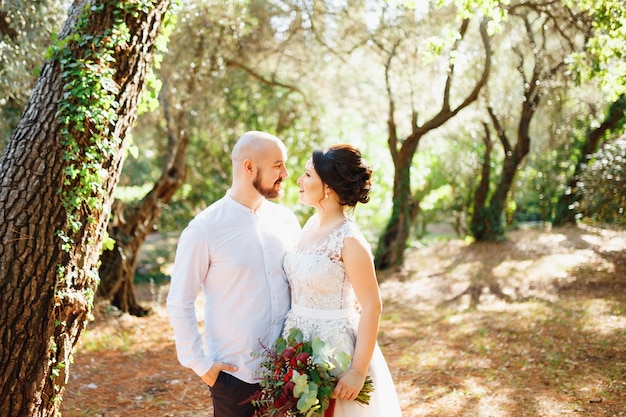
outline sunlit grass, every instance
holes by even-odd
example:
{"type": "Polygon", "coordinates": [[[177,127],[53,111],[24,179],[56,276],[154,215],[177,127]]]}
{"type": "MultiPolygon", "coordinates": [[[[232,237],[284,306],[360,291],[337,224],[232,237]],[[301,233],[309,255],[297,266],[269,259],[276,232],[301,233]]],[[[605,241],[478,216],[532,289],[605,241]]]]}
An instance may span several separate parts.
{"type": "Polygon", "coordinates": [[[99,352],[109,350],[115,350],[123,352],[128,352],[132,343],[132,336],[126,331],[106,333],[99,330],[97,331],[93,331],[87,330],[80,341],[83,350],[90,352],[99,352]]]}

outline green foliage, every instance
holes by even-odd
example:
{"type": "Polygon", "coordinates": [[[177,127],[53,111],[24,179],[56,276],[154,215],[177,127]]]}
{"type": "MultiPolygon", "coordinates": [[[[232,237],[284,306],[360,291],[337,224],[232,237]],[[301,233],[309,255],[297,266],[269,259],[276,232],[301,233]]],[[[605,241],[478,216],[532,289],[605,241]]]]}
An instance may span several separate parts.
{"type": "MultiPolygon", "coordinates": [[[[334,369],[346,371],[352,358],[348,353],[340,351],[329,343],[317,336],[312,340],[305,340],[302,332],[296,328],[291,328],[287,338],[280,337],[274,342],[273,349],[262,345],[263,352],[258,354],[262,359],[260,384],[261,390],[251,397],[252,404],[257,408],[257,414],[266,416],[321,417],[329,406],[336,380],[334,369]]],[[[369,404],[373,383],[371,377],[367,375],[363,387],[354,401],[362,405],[369,404]]]]}
{"type": "Polygon", "coordinates": [[[159,96],[161,107],[156,111],[148,111],[140,115],[133,133],[134,144],[141,150],[137,157],[126,159],[119,186],[148,188],[161,175],[162,159],[168,155],[168,135],[186,134],[188,138],[186,181],[162,212],[158,226],[161,231],[179,230],[200,210],[223,195],[230,186],[231,176],[230,152],[237,138],[247,130],[263,130],[275,134],[285,141],[289,151],[288,168],[291,175],[284,186],[285,196],[281,201],[289,205],[296,205],[298,197],[295,181],[312,147],[319,142],[319,129],[315,109],[306,109],[307,104],[297,84],[289,85],[289,63],[280,63],[277,71],[268,69],[275,53],[274,28],[266,22],[275,11],[241,2],[218,2],[213,0],[185,3],[176,10],[168,48],[154,73],[162,84],[159,96]],[[166,104],[170,118],[164,118],[166,104]]]}
{"type": "MultiPolygon", "coordinates": [[[[508,0],[436,0],[439,7],[453,3],[458,11],[459,17],[466,19],[479,14],[482,14],[489,17],[497,24],[499,30],[499,23],[507,19],[507,11],[506,6],[511,2],[508,0]]],[[[495,31],[496,26],[492,27],[495,31]]]]}
{"type": "MultiPolygon", "coordinates": [[[[86,9],[77,20],[74,34],[62,40],[56,40],[48,52],[48,58],[59,62],[64,83],[64,100],[59,103],[58,115],[61,127],[62,143],[66,150],[63,158],[67,165],[65,171],[66,177],[63,188],[59,192],[62,202],[67,212],[70,232],[77,232],[83,225],[80,216],[84,214],[83,205],[89,208],[88,212],[99,209],[104,198],[103,181],[104,168],[102,163],[113,155],[119,144],[120,139],[112,134],[117,118],[117,87],[113,79],[114,71],[110,64],[114,62],[115,48],[128,42],[131,36],[124,20],[127,14],[135,16],[146,11],[151,5],[150,1],[130,3],[120,1],[114,4],[117,8],[111,11],[116,20],[112,28],[107,28],[103,33],[95,35],[80,35],[89,22],[90,14],[103,12],[103,4],[86,9]],[[87,143],[80,143],[76,141],[88,129],[92,133],[87,143]]],[[[148,94],[144,95],[140,110],[154,109],[156,96],[160,87],[159,81],[150,73],[147,78],[148,94]]],[[[59,231],[59,235],[64,242],[64,249],[68,251],[73,239],[59,231]]],[[[164,49],[164,40],[170,32],[166,30],[157,43],[160,49],[164,49]]]]}
{"type": "Polygon", "coordinates": [[[626,225],[626,135],[614,141],[606,143],[592,158],[591,162],[583,169],[583,174],[579,186],[583,195],[582,210],[585,215],[596,221],[626,225]]]}
{"type": "MultiPolygon", "coordinates": [[[[294,208],[302,220],[311,212],[299,204],[296,181],[312,149],[343,140],[360,145],[374,168],[375,186],[371,203],[357,208],[356,214],[372,243],[385,224],[391,207],[393,171],[385,140],[386,99],[380,53],[372,54],[370,37],[388,50],[396,40],[401,40],[391,76],[400,136],[410,131],[409,116],[413,106],[422,120],[440,106],[440,87],[445,79],[445,66],[441,66],[449,46],[457,38],[458,19],[475,14],[490,16],[494,35],[494,72],[490,82],[489,99],[498,104],[510,130],[520,90],[510,81],[519,57],[513,53],[523,36],[507,12],[509,1],[487,0],[442,0],[434,2],[388,1],[373,12],[360,8],[361,4],[309,11],[296,2],[282,2],[280,8],[270,1],[180,2],[167,27],[172,33],[159,39],[161,54],[156,54],[154,76],[149,76],[133,138],[132,157],[126,159],[117,195],[129,203],[143,196],[134,190],[148,190],[161,173],[162,157],[167,151],[165,121],[157,100],[170,96],[175,120],[188,120],[179,126],[189,133],[188,180],[164,211],[158,226],[163,230],[179,230],[198,210],[221,196],[230,184],[230,149],[240,133],[251,128],[270,131],[283,138],[289,147],[289,176],[282,202],[294,208]],[[366,25],[360,20],[365,12],[369,18],[384,8],[375,25],[366,25]],[[332,9],[332,17],[323,13],[332,9]]],[[[552,108],[543,107],[532,123],[533,147],[523,168],[518,173],[510,202],[516,204],[518,219],[547,218],[573,167],[578,147],[572,142],[593,125],[608,98],[623,82],[624,3],[619,0],[563,1],[595,21],[587,49],[570,59],[579,83],[584,87],[592,77],[611,93],[602,97],[595,91],[573,88],[560,79],[558,86],[576,105],[557,95],[547,95],[544,104],[552,100],[552,108]]],[[[467,109],[459,120],[425,137],[414,160],[413,194],[423,200],[421,223],[444,219],[463,226],[469,215],[482,152],[478,124],[484,119],[477,108],[467,109]]],[[[104,65],[99,71],[97,63],[109,59],[97,48],[101,39],[68,39],[58,47],[92,43],[97,47],[90,55],[66,59],[63,75],[75,80],[68,83],[68,99],[63,108],[66,133],[79,132],[85,121],[105,124],[113,116],[115,103],[106,103],[106,97],[114,92],[104,65]]],[[[19,22],[27,22],[13,45],[20,45],[21,56],[15,50],[0,62],[0,106],[5,117],[17,120],[41,55],[34,48],[58,26],[56,2],[46,1],[46,8],[24,9],[19,22]],[[8,101],[9,83],[19,80],[24,93],[8,101]],[[38,43],[25,29],[39,29],[38,43]],[[32,58],[25,67],[20,62],[32,58]]],[[[64,205],[75,208],[98,203],[100,153],[116,144],[105,142],[106,132],[83,145],[67,140],[68,188],[76,186],[75,194],[63,194],[64,205]],[[88,162],[75,163],[85,149],[88,162]]],[[[474,38],[456,57],[458,65],[470,65],[480,52],[474,38]]],[[[465,89],[472,74],[454,79],[453,89],[465,89]]],[[[501,149],[492,157],[493,173],[497,173],[501,149]]],[[[122,24],[111,38],[128,36],[122,24]]],[[[61,235],[63,248],[70,250],[71,238],[61,235]]],[[[72,230],[82,227],[81,219],[72,219],[72,230]]]]}
{"type": "Polygon", "coordinates": [[[0,7],[3,21],[3,29],[0,33],[0,151],[3,149],[19,120],[23,108],[29,96],[44,60],[44,55],[46,48],[50,43],[50,34],[58,31],[66,12],[67,0],[47,0],[45,1],[3,1],[0,7]]]}
{"type": "Polygon", "coordinates": [[[138,201],[146,195],[151,189],[152,185],[148,183],[143,184],[145,185],[127,186],[120,186],[116,187],[115,194],[115,198],[120,200],[125,203],[130,203],[138,201]]]}
{"type": "Polygon", "coordinates": [[[572,56],[571,67],[580,83],[594,78],[598,80],[605,92],[613,100],[626,92],[626,3],[622,0],[568,0],[569,4],[576,7],[592,19],[593,25],[592,36],[588,39],[586,50],[572,56]]]}
{"type": "MultiPolygon", "coordinates": [[[[160,68],[164,55],[168,49],[168,44],[172,33],[178,21],[175,11],[180,6],[179,1],[173,1],[170,7],[172,11],[166,15],[159,34],[155,42],[155,51],[152,58],[152,64],[147,71],[144,89],[142,93],[138,108],[138,115],[147,112],[154,112],[159,106],[158,96],[162,87],[162,81],[156,75],[154,70],[160,68]]],[[[137,157],[136,151],[132,156],[137,157]]]]}
{"type": "Polygon", "coordinates": [[[453,208],[455,201],[455,189],[458,179],[443,167],[447,163],[441,159],[441,155],[429,151],[425,151],[415,155],[415,162],[412,168],[412,183],[415,189],[413,199],[420,203],[413,234],[419,239],[425,238],[428,224],[436,222],[450,222],[453,217],[453,208]]]}
{"type": "Polygon", "coordinates": [[[572,167],[571,151],[562,148],[560,149],[547,149],[541,152],[535,152],[528,156],[524,169],[519,172],[517,177],[514,200],[517,204],[514,220],[518,222],[535,221],[552,221],[554,206],[558,198],[562,194],[567,178],[567,173],[572,167]]]}
{"type": "MultiPolygon", "coordinates": [[[[104,179],[107,175],[106,163],[119,147],[121,139],[113,134],[117,118],[117,96],[119,92],[114,78],[116,70],[113,66],[116,49],[129,41],[131,35],[125,22],[129,15],[135,17],[151,8],[152,1],[126,2],[110,2],[111,9],[106,11],[113,16],[113,27],[105,27],[102,33],[94,33],[88,29],[92,15],[105,12],[105,5],[101,3],[87,4],[76,19],[72,34],[63,39],[55,39],[46,57],[59,65],[64,94],[58,104],[57,116],[62,144],[64,148],[63,160],[65,178],[57,193],[66,212],[67,225],[56,231],[64,251],[70,252],[74,245],[73,235],[81,230],[88,223],[97,222],[92,213],[101,211],[106,192],[103,187],[104,179]]],[[[75,294],[67,290],[74,285],[73,271],[62,265],[57,265],[58,282],[55,294],[58,308],[64,300],[71,302],[75,294]]],[[[89,317],[93,306],[94,289],[98,282],[97,270],[86,271],[87,285],[81,286],[87,303],[89,317]]],[[[54,361],[50,377],[55,381],[66,364],[54,361]]],[[[53,401],[60,402],[61,386],[54,384],[55,393],[53,401]]],[[[57,321],[57,326],[65,324],[57,321]]]]}
{"type": "Polygon", "coordinates": [[[104,194],[102,189],[103,177],[103,162],[112,155],[120,139],[112,135],[112,128],[117,121],[116,100],[117,88],[113,80],[114,70],[109,65],[114,59],[114,47],[127,41],[130,35],[123,19],[119,12],[116,27],[96,36],[88,35],[81,35],[89,22],[90,14],[103,11],[93,5],[91,9],[86,9],[77,20],[75,33],[62,40],[56,41],[49,51],[50,58],[59,63],[64,86],[64,99],[59,104],[58,116],[62,141],[65,151],[63,158],[66,164],[65,172],[66,176],[63,186],[58,192],[67,213],[70,232],[77,232],[83,225],[80,219],[83,214],[81,210],[84,203],[92,211],[100,208],[104,194]],[[79,143],[75,138],[84,136],[86,128],[92,132],[88,143],[79,143]]]}

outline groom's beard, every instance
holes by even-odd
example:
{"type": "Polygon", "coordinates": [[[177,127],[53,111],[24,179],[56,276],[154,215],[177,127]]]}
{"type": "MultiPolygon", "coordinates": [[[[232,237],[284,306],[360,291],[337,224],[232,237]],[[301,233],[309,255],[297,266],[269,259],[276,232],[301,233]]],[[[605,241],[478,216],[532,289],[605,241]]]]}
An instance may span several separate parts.
{"type": "Polygon", "coordinates": [[[271,187],[264,187],[261,185],[262,181],[262,173],[261,169],[259,169],[256,177],[254,181],[253,180],[253,185],[260,194],[267,199],[275,199],[279,197],[281,190],[281,186],[283,179],[281,178],[277,179],[271,187]]]}

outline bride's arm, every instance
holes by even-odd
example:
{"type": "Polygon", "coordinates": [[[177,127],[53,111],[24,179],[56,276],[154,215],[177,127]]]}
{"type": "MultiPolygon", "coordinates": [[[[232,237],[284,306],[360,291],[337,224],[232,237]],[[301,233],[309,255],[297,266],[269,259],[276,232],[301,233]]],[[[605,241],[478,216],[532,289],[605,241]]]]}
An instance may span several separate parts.
{"type": "Polygon", "coordinates": [[[346,272],[350,280],[361,309],[360,319],[357,331],[355,348],[350,369],[340,376],[335,392],[337,397],[351,400],[355,399],[363,386],[364,382],[377,339],[380,318],[382,311],[382,303],[380,295],[372,256],[368,246],[358,239],[350,238],[344,240],[342,256],[346,272]]]}

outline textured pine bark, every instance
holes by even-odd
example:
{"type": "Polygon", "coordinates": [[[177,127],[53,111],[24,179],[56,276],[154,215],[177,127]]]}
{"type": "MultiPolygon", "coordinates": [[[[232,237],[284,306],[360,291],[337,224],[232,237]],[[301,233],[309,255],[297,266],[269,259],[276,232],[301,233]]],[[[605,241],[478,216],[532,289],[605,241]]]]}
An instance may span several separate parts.
{"type": "MultiPolygon", "coordinates": [[[[102,166],[103,190],[98,208],[82,205],[78,216],[83,226],[75,232],[68,227],[67,214],[58,191],[62,189],[66,176],[65,152],[58,118],[59,102],[64,99],[64,84],[59,63],[51,60],[45,64],[18,126],[0,159],[0,320],[3,324],[0,328],[0,415],[8,417],[27,416],[53,416],[58,413],[59,403],[68,379],[72,352],[88,320],[91,295],[96,289],[97,264],[108,220],[113,191],[117,183],[127,145],[126,137],[136,117],[138,102],[158,32],[169,4],[168,0],[156,0],[142,12],[124,15],[124,20],[132,36],[128,42],[115,49],[115,62],[105,64],[114,69],[114,80],[118,88],[115,96],[117,121],[111,134],[121,139],[112,153],[105,156],[102,166]],[[62,249],[58,231],[72,237],[73,242],[68,251],[62,249]]],[[[73,4],[60,38],[100,34],[114,25],[112,9],[122,3],[82,0],[73,4]],[[91,7],[88,24],[80,33],[76,33],[77,17],[86,7],[91,7]]],[[[84,132],[73,136],[77,144],[87,144],[97,132],[86,122],[84,132]]],[[[79,57],[89,43],[74,47],[73,54],[79,57]]]]}

